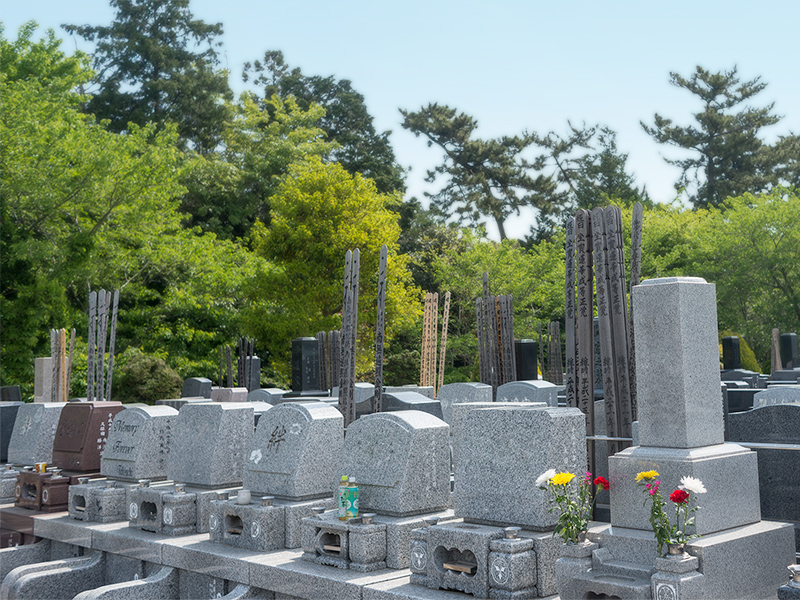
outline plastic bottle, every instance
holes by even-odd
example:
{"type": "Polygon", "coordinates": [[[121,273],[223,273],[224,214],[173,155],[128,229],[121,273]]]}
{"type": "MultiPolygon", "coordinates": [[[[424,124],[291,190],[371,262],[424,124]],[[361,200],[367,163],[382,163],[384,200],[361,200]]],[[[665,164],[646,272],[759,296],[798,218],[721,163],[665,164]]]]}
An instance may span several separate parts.
{"type": "Polygon", "coordinates": [[[342,521],[347,521],[347,498],[348,480],[348,476],[345,475],[341,477],[341,482],[338,488],[338,519],[342,521]]]}

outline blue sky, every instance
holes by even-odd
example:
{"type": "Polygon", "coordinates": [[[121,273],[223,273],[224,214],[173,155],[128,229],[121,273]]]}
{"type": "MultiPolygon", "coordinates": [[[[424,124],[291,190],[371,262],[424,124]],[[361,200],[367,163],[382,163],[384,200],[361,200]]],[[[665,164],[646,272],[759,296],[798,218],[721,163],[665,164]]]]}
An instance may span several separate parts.
{"type": "MultiPolygon", "coordinates": [[[[770,85],[753,102],[760,107],[774,101],[775,111],[785,119],[764,132],[770,140],[781,134],[800,133],[800,46],[798,41],[799,1],[720,1],[620,2],[496,0],[492,2],[427,0],[380,1],[192,0],[191,8],[197,18],[224,24],[222,62],[231,72],[231,85],[240,92],[242,63],[260,58],[266,50],[282,50],[289,65],[300,67],[305,74],[350,79],[354,88],[364,95],[378,131],[392,130],[391,140],[400,163],[408,169],[409,194],[421,197],[425,190],[436,191],[423,181],[425,170],[440,163],[440,153],[400,127],[399,108],[414,110],[430,102],[446,103],[477,118],[480,136],[490,137],[527,131],[566,133],[567,121],[605,124],[618,132],[618,149],[629,154],[629,169],[657,202],[672,201],[679,172],[664,162],[663,157],[680,158],[680,151],[658,145],[642,131],[638,121],[652,122],[654,112],[685,125],[700,107],[690,94],[668,84],[670,70],[689,76],[697,65],[716,71],[738,66],[742,81],[759,76],[770,85]]],[[[12,2],[5,0],[0,15],[8,37],[14,39],[19,25],[33,18],[43,28],[53,27],[67,48],[92,49],[82,41],[70,38],[59,26],[63,23],[103,25],[109,23],[115,14],[105,0],[37,0],[12,2]]],[[[509,223],[509,236],[525,236],[533,223],[533,215],[525,214],[509,223]]]]}

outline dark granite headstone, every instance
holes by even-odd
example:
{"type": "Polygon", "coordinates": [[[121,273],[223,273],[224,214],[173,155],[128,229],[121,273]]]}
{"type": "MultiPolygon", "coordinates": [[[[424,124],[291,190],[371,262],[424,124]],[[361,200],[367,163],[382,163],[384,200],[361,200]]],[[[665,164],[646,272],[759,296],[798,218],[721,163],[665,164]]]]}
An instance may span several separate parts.
{"type": "Polygon", "coordinates": [[[258,356],[245,357],[245,372],[249,375],[249,379],[245,382],[244,386],[250,391],[260,389],[261,361],[258,356]]]}
{"type": "Polygon", "coordinates": [[[18,410],[20,406],[25,403],[19,401],[5,401],[0,403],[0,462],[6,462],[8,457],[8,447],[11,439],[18,410]]]}
{"type": "Polygon", "coordinates": [[[292,391],[296,393],[311,391],[319,391],[319,347],[317,339],[313,337],[303,337],[292,340],[292,391]]]}
{"type": "Polygon", "coordinates": [[[0,402],[22,402],[21,395],[19,384],[12,386],[6,386],[0,387],[0,402]]]}
{"type": "Polygon", "coordinates": [[[722,338],[723,369],[726,370],[737,369],[741,369],[740,341],[737,336],[727,336],[722,338]]]}
{"type": "MultiPolygon", "coordinates": [[[[409,410],[416,410],[428,413],[440,419],[443,418],[441,405],[439,401],[427,397],[419,393],[412,391],[406,392],[396,392],[388,393],[384,392],[383,397],[383,404],[384,412],[389,412],[409,410]]],[[[372,412],[373,398],[369,397],[365,401],[356,404],[356,408],[357,418],[372,412]]]]}
{"type": "Polygon", "coordinates": [[[780,404],[760,407],[749,411],[729,415],[730,442],[768,443],[785,445],[795,447],[786,449],[757,448],[759,485],[762,519],[792,522],[795,526],[796,551],[800,552],[800,504],[797,500],[800,496],[800,470],[796,469],[800,444],[800,404],[780,404]]]}
{"type": "Polygon", "coordinates": [[[516,380],[529,380],[538,378],[538,363],[537,359],[538,353],[538,342],[530,339],[521,339],[514,342],[516,365],[516,380]]]}
{"type": "Polygon", "coordinates": [[[191,378],[188,378],[184,381],[181,396],[183,398],[201,397],[207,399],[211,399],[211,393],[212,383],[210,379],[201,377],[195,377],[191,378]]]}
{"type": "Polygon", "coordinates": [[[796,369],[800,368],[800,353],[798,345],[798,337],[796,333],[784,333],[780,335],[780,347],[782,368],[786,370],[796,369]]]}
{"type": "Polygon", "coordinates": [[[101,458],[114,416],[125,408],[120,401],[94,401],[67,403],[62,410],[56,432],[53,448],[53,464],[63,469],[87,472],[99,470],[101,458]]]}

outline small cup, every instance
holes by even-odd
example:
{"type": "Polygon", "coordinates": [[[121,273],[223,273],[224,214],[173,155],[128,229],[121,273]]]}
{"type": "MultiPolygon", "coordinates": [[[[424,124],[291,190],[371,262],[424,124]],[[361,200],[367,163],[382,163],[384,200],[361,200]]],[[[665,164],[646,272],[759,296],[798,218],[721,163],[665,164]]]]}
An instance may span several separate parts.
{"type": "Polygon", "coordinates": [[[217,500],[220,501],[227,501],[229,498],[229,492],[218,492],[217,496],[217,500]]]}
{"type": "Polygon", "coordinates": [[[261,506],[272,506],[272,503],[274,499],[274,496],[263,496],[261,499],[261,506]]]}
{"type": "Polygon", "coordinates": [[[241,489],[238,493],[236,499],[236,503],[240,505],[249,505],[251,501],[251,491],[246,489],[241,489]]]}
{"type": "Polygon", "coordinates": [[[312,511],[316,517],[321,518],[324,513],[327,509],[323,506],[316,506],[312,508],[312,511]]]}
{"type": "Polygon", "coordinates": [[[521,527],[516,526],[504,527],[505,539],[517,539],[521,527]]]}
{"type": "Polygon", "coordinates": [[[114,480],[106,480],[105,484],[105,488],[108,489],[115,489],[117,484],[118,483],[114,480]]]}
{"type": "Polygon", "coordinates": [[[174,492],[177,493],[185,493],[185,483],[175,483],[174,486],[174,492]]]}
{"type": "Polygon", "coordinates": [[[363,513],[361,517],[361,521],[363,525],[366,525],[373,524],[376,513],[363,513]]]}
{"type": "Polygon", "coordinates": [[[84,485],[88,484],[90,479],[89,477],[79,477],[78,480],[79,484],[84,485]]]}
{"type": "Polygon", "coordinates": [[[150,486],[151,480],[149,479],[140,479],[139,481],[138,479],[139,486],[142,488],[149,488],[150,486]]]}
{"type": "Polygon", "coordinates": [[[425,517],[423,520],[423,526],[425,527],[429,527],[438,524],[439,518],[440,517],[431,516],[429,517],[425,517]]]}

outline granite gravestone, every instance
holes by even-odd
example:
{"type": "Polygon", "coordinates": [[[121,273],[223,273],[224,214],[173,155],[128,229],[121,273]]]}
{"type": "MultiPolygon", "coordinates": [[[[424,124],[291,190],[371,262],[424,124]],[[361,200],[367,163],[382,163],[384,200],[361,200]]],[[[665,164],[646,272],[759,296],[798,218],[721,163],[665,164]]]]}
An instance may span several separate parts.
{"type": "Polygon", "coordinates": [[[329,405],[315,402],[302,403],[285,403],[274,407],[261,417],[253,439],[252,449],[244,465],[243,487],[255,493],[269,495],[288,500],[305,500],[332,496],[337,484],[337,470],[343,442],[343,419],[337,409],[329,405]]]}
{"type": "Polygon", "coordinates": [[[287,392],[278,388],[260,388],[258,389],[252,390],[248,393],[247,400],[249,402],[264,402],[273,405],[279,404],[284,396],[287,392]]]}
{"type": "Polygon", "coordinates": [[[397,517],[403,517],[447,509],[450,499],[448,443],[449,431],[447,424],[430,414],[419,411],[399,411],[367,415],[353,422],[347,430],[339,473],[351,477],[359,487],[359,510],[397,517]]]}
{"type": "Polygon", "coordinates": [[[551,468],[578,473],[585,472],[586,448],[584,439],[585,417],[578,408],[501,407],[468,411],[464,422],[454,494],[454,511],[469,522],[500,526],[516,525],[532,531],[550,531],[555,525],[557,514],[551,513],[546,493],[531,483],[541,474],[551,468]],[[513,456],[515,460],[503,460],[507,456],[513,456]]]}
{"type": "Polygon", "coordinates": [[[62,409],[68,404],[59,402],[54,403],[35,402],[20,407],[17,417],[9,446],[8,462],[19,465],[32,465],[38,462],[52,463],[53,444],[62,409]]]}
{"type": "Polygon", "coordinates": [[[559,386],[544,380],[530,380],[526,381],[516,381],[504,384],[498,387],[496,397],[496,401],[501,402],[543,402],[552,407],[556,407],[558,403],[558,395],[559,386]]]}
{"type": "Polygon", "coordinates": [[[0,402],[22,402],[20,386],[18,385],[11,386],[0,386],[0,402]]]}
{"type": "Polygon", "coordinates": [[[800,352],[798,342],[798,337],[796,333],[784,333],[780,335],[780,346],[782,369],[787,370],[800,369],[800,352]]]}
{"type": "Polygon", "coordinates": [[[211,397],[212,383],[210,379],[201,377],[195,377],[184,380],[181,396],[183,398],[195,398],[200,397],[210,399],[211,397]]]}
{"type": "Polygon", "coordinates": [[[795,549],[800,553],[800,504],[797,500],[800,496],[800,471],[796,468],[800,443],[800,397],[797,404],[764,405],[749,411],[729,415],[729,440],[733,442],[745,442],[767,444],[778,444],[786,448],[757,448],[760,502],[762,519],[792,522],[795,528],[795,549]]]}
{"type": "Polygon", "coordinates": [[[319,374],[319,343],[315,337],[303,337],[292,340],[292,394],[304,396],[312,396],[327,395],[326,391],[320,389],[319,374]]]}
{"type": "MultiPolygon", "coordinates": [[[[453,383],[444,385],[439,389],[438,398],[441,406],[442,416],[443,420],[452,427],[453,423],[453,405],[463,403],[472,403],[479,402],[481,403],[492,402],[492,387],[486,384],[477,382],[469,382],[467,383],[453,383]]],[[[517,365],[521,364],[518,360],[517,365]]]]}
{"type": "Polygon", "coordinates": [[[218,488],[240,485],[242,481],[243,466],[251,447],[254,429],[253,407],[248,403],[210,403],[186,404],[180,411],[175,426],[167,464],[167,477],[174,481],[210,488],[218,488]]]}
{"type": "Polygon", "coordinates": [[[168,406],[178,411],[185,405],[191,403],[195,404],[200,403],[210,402],[210,399],[203,397],[184,397],[177,399],[167,399],[157,400],[155,403],[156,406],[168,406]]]}
{"type": "Polygon", "coordinates": [[[101,458],[114,417],[124,408],[121,402],[114,401],[68,402],[61,411],[53,445],[52,463],[61,469],[86,472],[99,470],[101,458]]]}
{"type": "Polygon", "coordinates": [[[592,527],[589,532],[591,543],[557,561],[558,593],[571,598],[602,594],[624,597],[640,597],[757,598],[771,596],[784,577],[781,571],[794,555],[794,534],[790,524],[761,522],[756,454],[736,444],[724,443],[723,413],[720,398],[719,363],[715,287],[699,277],[676,277],[648,280],[633,288],[638,410],[638,446],[629,447],[609,458],[611,524],[592,527]],[[703,536],[686,544],[690,555],[674,560],[659,558],[650,520],[650,506],[635,479],[638,473],[655,469],[665,497],[678,487],[686,475],[701,480],[708,491],[699,498],[700,510],[694,514],[695,526],[690,532],[703,536]],[[755,547],[761,548],[757,553],[748,550],[755,547]]]}
{"type": "Polygon", "coordinates": [[[240,403],[248,401],[248,390],[244,387],[229,388],[217,387],[213,387],[211,390],[211,402],[230,403],[240,403]]]}
{"type": "Polygon", "coordinates": [[[52,375],[53,371],[52,358],[48,357],[36,357],[34,367],[34,402],[50,402],[52,398],[52,375]]]}
{"type": "Polygon", "coordinates": [[[800,385],[782,385],[779,387],[772,387],[765,390],[755,392],[753,396],[753,408],[759,408],[770,405],[800,403],[800,385]]]}
{"type": "Polygon", "coordinates": [[[117,414],[112,423],[105,450],[101,460],[101,473],[109,478],[131,482],[141,479],[148,479],[155,481],[166,479],[167,464],[172,436],[172,432],[178,417],[178,411],[168,406],[128,407],[117,414]]]}
{"type": "MultiPolygon", "coordinates": [[[[441,406],[438,400],[431,399],[416,392],[410,391],[402,392],[384,392],[383,397],[383,411],[388,412],[413,410],[426,412],[440,419],[442,416],[441,406]]],[[[356,410],[357,418],[372,413],[372,409],[374,405],[374,399],[371,397],[361,403],[356,405],[356,410]]]]}
{"type": "Polygon", "coordinates": [[[332,507],[338,465],[343,443],[343,417],[335,407],[320,402],[295,402],[282,404],[271,409],[262,416],[254,436],[252,450],[245,465],[243,487],[250,496],[226,501],[222,500],[213,503],[209,526],[212,541],[257,551],[268,551],[283,548],[295,548],[301,546],[303,519],[312,515],[316,506],[332,507]]]}
{"type": "Polygon", "coordinates": [[[0,462],[6,462],[8,459],[8,449],[12,436],[16,419],[20,408],[24,403],[20,401],[4,401],[0,403],[0,462]]]}
{"type": "Polygon", "coordinates": [[[399,392],[415,392],[424,396],[432,400],[434,399],[435,395],[433,386],[420,386],[412,384],[399,386],[384,386],[384,394],[389,393],[391,394],[399,392]]]}
{"type": "Polygon", "coordinates": [[[537,359],[538,353],[538,342],[530,339],[515,340],[514,345],[516,364],[516,379],[521,381],[538,379],[538,363],[537,359]]]}
{"type": "MultiPolygon", "coordinates": [[[[460,450],[464,435],[464,425],[466,416],[473,410],[504,407],[521,408],[545,408],[548,406],[544,403],[496,402],[487,401],[481,402],[460,403],[452,405],[451,441],[452,453],[453,473],[457,475],[460,455],[460,450]]],[[[489,389],[489,395],[491,398],[491,386],[487,386],[489,389]]]]}

